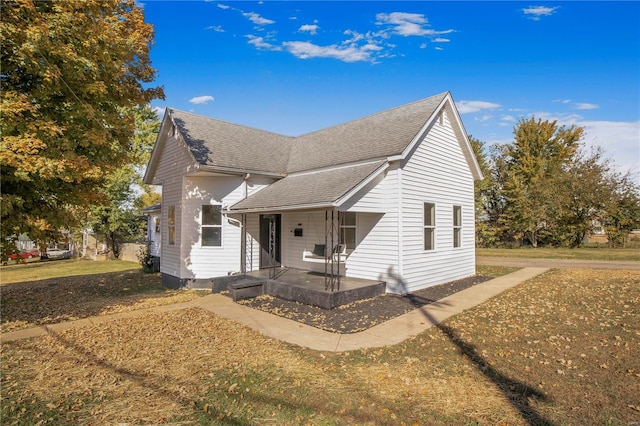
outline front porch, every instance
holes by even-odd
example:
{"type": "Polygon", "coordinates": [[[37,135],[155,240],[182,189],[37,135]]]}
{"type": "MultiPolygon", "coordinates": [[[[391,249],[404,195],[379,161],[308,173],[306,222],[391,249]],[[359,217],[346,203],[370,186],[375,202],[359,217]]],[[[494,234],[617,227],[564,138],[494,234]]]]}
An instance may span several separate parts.
{"type": "MultiPolygon", "coordinates": [[[[384,294],[386,289],[386,282],[341,276],[339,286],[334,287],[333,291],[327,287],[326,278],[323,273],[291,268],[276,268],[274,277],[272,268],[249,272],[243,276],[236,276],[235,282],[241,281],[242,277],[262,286],[262,293],[283,299],[320,307],[324,309],[330,309],[356,301],[371,298],[384,294]]],[[[229,283],[230,287],[234,283],[229,283]]]]}

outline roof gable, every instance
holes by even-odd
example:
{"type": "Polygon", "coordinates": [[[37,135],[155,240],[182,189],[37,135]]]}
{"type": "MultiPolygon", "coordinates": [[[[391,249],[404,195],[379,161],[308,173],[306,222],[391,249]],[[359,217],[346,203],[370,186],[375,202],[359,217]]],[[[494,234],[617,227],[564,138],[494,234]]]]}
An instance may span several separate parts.
{"type": "MultiPolygon", "coordinates": [[[[166,126],[175,126],[180,139],[192,156],[195,167],[210,170],[261,173],[283,176],[293,173],[377,160],[396,160],[406,158],[416,144],[420,142],[443,108],[453,117],[452,126],[474,178],[481,179],[482,175],[468,140],[465,130],[450,93],[444,92],[437,95],[338,125],[296,137],[290,137],[202,116],[178,110],[167,108],[157,146],[163,143],[162,133],[167,131],[166,126]]],[[[148,169],[152,171],[158,161],[155,146],[148,169]]]]}
{"type": "Polygon", "coordinates": [[[448,92],[431,97],[364,117],[359,119],[297,137],[292,149],[288,167],[288,172],[293,172],[367,160],[386,158],[401,154],[423,127],[439,106],[448,92]]]}

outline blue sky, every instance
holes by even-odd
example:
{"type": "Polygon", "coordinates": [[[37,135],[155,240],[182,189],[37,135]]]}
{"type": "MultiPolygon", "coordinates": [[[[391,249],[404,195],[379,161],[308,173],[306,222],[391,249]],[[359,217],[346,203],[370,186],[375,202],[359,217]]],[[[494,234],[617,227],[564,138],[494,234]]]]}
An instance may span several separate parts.
{"type": "Polygon", "coordinates": [[[150,54],[158,74],[156,83],[165,87],[166,100],[152,103],[157,108],[171,107],[287,135],[300,135],[450,90],[469,134],[489,144],[513,141],[513,127],[520,119],[532,117],[557,120],[561,124],[583,126],[587,133],[584,143],[600,145],[622,170],[632,170],[640,184],[640,2],[482,2],[388,2],[164,1],[141,0],[147,21],[155,26],[155,43],[150,54]]]}

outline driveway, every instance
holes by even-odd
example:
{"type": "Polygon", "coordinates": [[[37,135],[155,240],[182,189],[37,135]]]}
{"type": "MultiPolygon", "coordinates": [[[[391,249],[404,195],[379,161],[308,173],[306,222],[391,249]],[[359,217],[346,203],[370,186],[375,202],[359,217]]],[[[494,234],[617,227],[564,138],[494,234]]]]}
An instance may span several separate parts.
{"type": "Polygon", "coordinates": [[[557,259],[537,258],[491,257],[479,256],[475,258],[478,265],[496,266],[517,267],[531,267],[556,268],[577,268],[598,269],[621,270],[640,270],[640,262],[634,261],[612,261],[590,260],[557,259]]]}

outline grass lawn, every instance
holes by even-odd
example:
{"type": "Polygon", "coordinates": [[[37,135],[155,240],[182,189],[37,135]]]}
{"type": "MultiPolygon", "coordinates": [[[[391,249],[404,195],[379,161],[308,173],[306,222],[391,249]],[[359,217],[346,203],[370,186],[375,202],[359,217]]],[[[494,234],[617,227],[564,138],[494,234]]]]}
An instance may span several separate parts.
{"type": "Polygon", "coordinates": [[[62,260],[0,267],[1,331],[6,332],[31,327],[37,325],[55,323],[89,317],[127,311],[190,300],[199,296],[202,292],[169,290],[162,287],[160,281],[160,275],[143,273],[139,264],[133,262],[113,261],[62,260]]]}
{"type": "Polygon", "coordinates": [[[22,282],[34,281],[55,278],[106,273],[111,273],[127,271],[140,270],[141,266],[137,262],[118,261],[65,260],[39,261],[34,262],[5,266],[0,268],[0,285],[22,282]]]}
{"type": "Polygon", "coordinates": [[[167,424],[246,425],[254,424],[365,425],[471,425],[584,424],[633,425],[640,416],[640,271],[556,270],[542,275],[458,315],[404,343],[391,347],[338,354],[315,352],[270,339],[243,326],[198,309],[151,314],[73,329],[39,338],[2,344],[0,424],[167,424]]]}
{"type": "Polygon", "coordinates": [[[577,248],[573,249],[565,248],[528,248],[506,249],[490,249],[480,248],[476,249],[476,256],[507,257],[532,258],[568,259],[587,260],[633,261],[640,261],[640,249],[636,248],[614,249],[593,247],[595,248],[577,248]]]}

